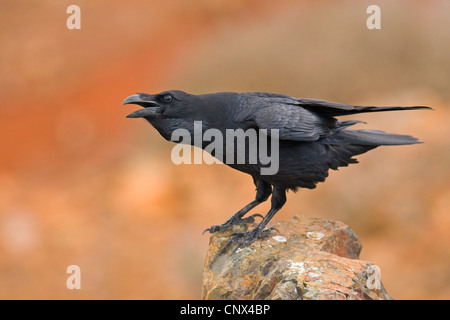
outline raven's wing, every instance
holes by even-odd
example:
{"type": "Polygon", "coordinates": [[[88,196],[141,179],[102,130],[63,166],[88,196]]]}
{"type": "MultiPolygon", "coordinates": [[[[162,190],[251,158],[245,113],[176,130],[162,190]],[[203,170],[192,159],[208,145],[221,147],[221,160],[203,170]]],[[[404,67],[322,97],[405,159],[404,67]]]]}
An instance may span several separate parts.
{"type": "Polygon", "coordinates": [[[252,92],[250,94],[259,98],[259,108],[255,109],[250,118],[261,129],[279,129],[279,139],[283,140],[302,141],[315,141],[329,136],[338,129],[357,123],[359,121],[339,121],[333,117],[358,113],[402,110],[425,109],[430,109],[432,108],[422,106],[402,107],[397,106],[389,107],[355,106],[322,100],[302,98],[296,98],[284,95],[261,92],[252,92]]]}
{"type": "Polygon", "coordinates": [[[251,92],[252,95],[262,98],[266,98],[275,102],[291,105],[299,106],[318,114],[325,116],[332,116],[330,117],[354,114],[358,113],[377,112],[402,110],[433,109],[426,106],[388,106],[384,107],[368,106],[358,106],[339,103],[316,99],[302,98],[297,98],[275,93],[257,92],[251,92]]]}
{"type": "MultiPolygon", "coordinates": [[[[279,140],[304,141],[315,141],[321,138],[329,136],[337,126],[338,121],[331,117],[325,117],[298,106],[280,103],[270,103],[265,106],[261,107],[254,111],[252,115],[248,120],[252,120],[256,124],[259,129],[278,129],[279,140]]],[[[271,130],[267,133],[272,136],[271,130]]]]}
{"type": "Polygon", "coordinates": [[[430,107],[424,106],[388,106],[384,107],[368,106],[358,106],[350,105],[322,100],[311,99],[303,98],[296,98],[297,104],[302,107],[325,116],[338,116],[354,114],[360,113],[377,112],[403,110],[430,109],[430,107]]]}

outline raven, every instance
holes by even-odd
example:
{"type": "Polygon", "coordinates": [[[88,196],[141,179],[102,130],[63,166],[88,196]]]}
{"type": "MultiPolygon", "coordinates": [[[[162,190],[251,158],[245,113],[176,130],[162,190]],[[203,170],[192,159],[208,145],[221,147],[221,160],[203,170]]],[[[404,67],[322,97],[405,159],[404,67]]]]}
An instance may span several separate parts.
{"type": "MultiPolygon", "coordinates": [[[[204,231],[215,232],[229,228],[237,224],[252,222],[258,214],[243,218],[249,211],[272,196],[270,210],[258,225],[249,232],[233,233],[233,241],[243,245],[249,245],[257,239],[268,236],[273,228],[264,229],[267,224],[286,202],[286,190],[296,191],[300,188],[314,189],[317,183],[325,181],[329,170],[358,162],[353,157],[382,145],[404,145],[420,143],[416,138],[406,135],[391,134],[376,130],[352,130],[347,128],[361,121],[339,120],[334,117],[361,113],[400,110],[431,109],[425,106],[411,106],[407,107],[395,106],[388,107],[356,106],[314,99],[298,98],[280,94],[261,92],[248,92],[242,93],[224,92],[196,95],[177,90],[171,90],[156,94],[140,93],[127,97],[122,104],[134,104],[144,107],[126,116],[130,118],[145,118],[167,141],[172,141],[172,133],[178,129],[184,129],[194,136],[194,122],[201,121],[202,133],[209,129],[216,129],[225,135],[225,131],[231,129],[247,130],[252,129],[259,130],[266,129],[267,139],[275,139],[275,135],[268,131],[276,129],[278,142],[278,170],[275,174],[263,175],[260,169],[264,166],[261,162],[251,163],[225,162],[228,166],[251,175],[256,188],[256,198],[234,214],[223,225],[214,225],[204,231]]],[[[250,146],[246,145],[244,150],[248,156],[250,146]]],[[[203,143],[197,146],[205,149],[206,145],[203,143]]],[[[225,147],[224,152],[231,152],[225,147]]]]}

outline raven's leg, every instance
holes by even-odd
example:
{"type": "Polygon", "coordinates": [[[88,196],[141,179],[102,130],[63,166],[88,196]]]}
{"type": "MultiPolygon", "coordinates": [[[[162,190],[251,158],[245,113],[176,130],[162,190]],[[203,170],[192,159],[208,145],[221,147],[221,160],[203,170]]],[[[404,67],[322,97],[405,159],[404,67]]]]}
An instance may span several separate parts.
{"type": "Polygon", "coordinates": [[[286,191],[284,188],[274,187],[271,202],[271,208],[261,222],[252,230],[248,232],[237,233],[233,234],[236,237],[231,241],[241,243],[245,245],[249,245],[259,238],[266,237],[270,235],[270,231],[274,228],[264,229],[268,223],[277,212],[282,208],[286,201],[286,191]]]}
{"type": "Polygon", "coordinates": [[[257,191],[255,199],[230,217],[231,218],[221,225],[215,225],[203,231],[204,234],[207,230],[211,233],[231,228],[233,226],[238,224],[249,223],[253,222],[255,216],[263,216],[256,214],[244,219],[241,218],[252,209],[263,202],[266,201],[272,192],[272,188],[271,185],[261,180],[256,180],[255,184],[257,188],[257,191]]]}

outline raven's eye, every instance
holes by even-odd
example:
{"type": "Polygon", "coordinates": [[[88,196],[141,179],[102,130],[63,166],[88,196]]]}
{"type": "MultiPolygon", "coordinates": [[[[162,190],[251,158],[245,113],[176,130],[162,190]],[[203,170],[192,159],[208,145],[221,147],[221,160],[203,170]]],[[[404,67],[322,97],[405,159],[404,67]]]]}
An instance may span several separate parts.
{"type": "Polygon", "coordinates": [[[167,94],[162,97],[163,102],[168,103],[172,102],[173,98],[171,95],[167,94]]]}

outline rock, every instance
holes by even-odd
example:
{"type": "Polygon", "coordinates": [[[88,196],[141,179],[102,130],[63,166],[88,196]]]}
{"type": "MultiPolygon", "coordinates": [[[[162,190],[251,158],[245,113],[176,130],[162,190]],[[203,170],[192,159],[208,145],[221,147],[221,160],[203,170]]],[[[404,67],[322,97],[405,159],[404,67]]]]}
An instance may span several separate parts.
{"type": "Polygon", "coordinates": [[[357,237],[349,227],[341,222],[301,216],[295,216],[291,221],[275,222],[270,225],[276,228],[270,237],[261,239],[246,247],[227,246],[231,233],[244,231],[253,226],[246,225],[236,226],[232,229],[211,234],[209,247],[204,265],[202,293],[202,299],[279,299],[283,300],[306,299],[354,299],[358,300],[379,299],[391,299],[382,286],[379,267],[369,262],[358,260],[362,246],[357,237]]]}

